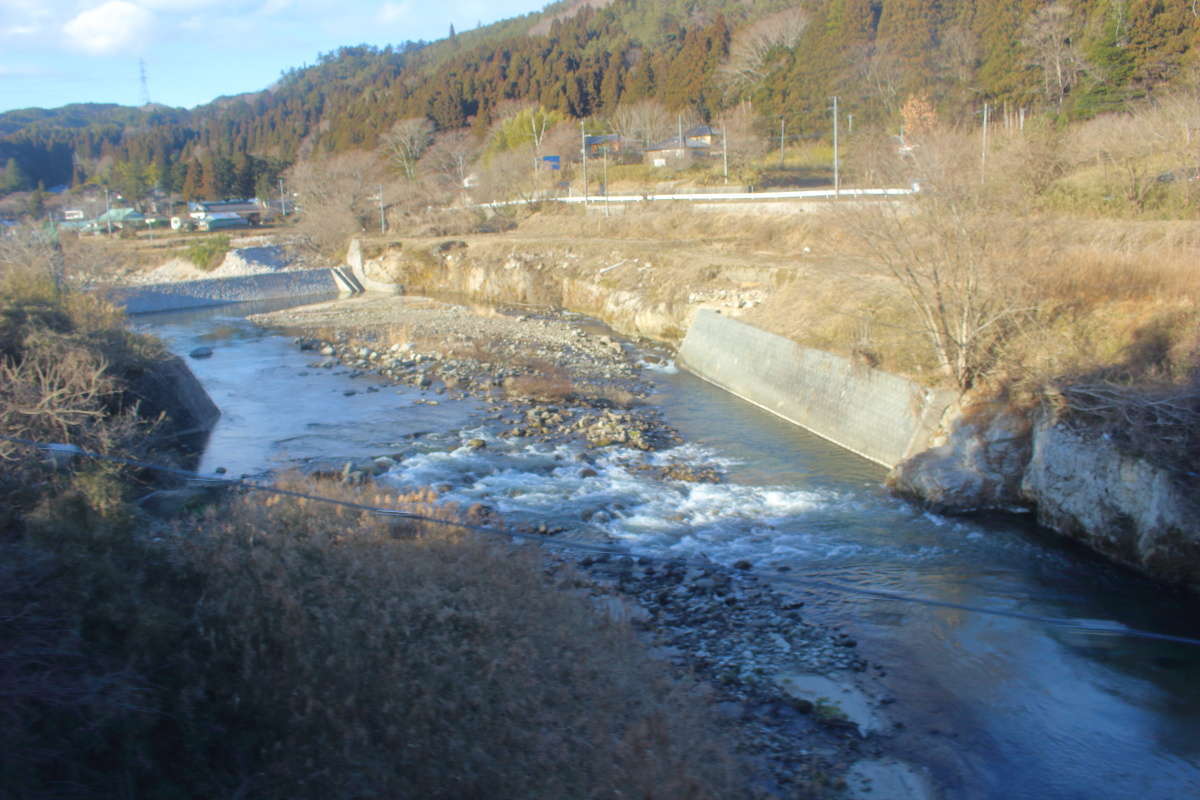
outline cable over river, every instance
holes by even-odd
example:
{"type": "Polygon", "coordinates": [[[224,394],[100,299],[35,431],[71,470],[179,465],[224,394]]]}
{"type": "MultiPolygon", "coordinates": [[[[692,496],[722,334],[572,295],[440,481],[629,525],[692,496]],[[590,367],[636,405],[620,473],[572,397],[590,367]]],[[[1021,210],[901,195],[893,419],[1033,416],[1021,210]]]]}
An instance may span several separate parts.
{"type": "Polygon", "coordinates": [[[638,552],[670,556],[702,554],[728,564],[749,560],[758,572],[779,577],[778,589],[806,602],[805,614],[842,628],[874,666],[863,675],[889,703],[891,749],[929,770],[945,798],[1200,798],[1200,646],[1122,635],[1122,626],[1175,637],[1200,638],[1200,602],[1173,594],[1015,516],[945,518],[924,512],[881,489],[884,470],[667,365],[644,369],[656,392],[649,400],[686,442],[670,451],[645,454],[614,446],[582,453],[582,446],[504,437],[482,404],[387,385],[379,378],[311,368],[312,354],[300,352],[289,338],[246,322],[244,308],[228,308],[139,318],[139,325],[163,337],[181,355],[201,345],[213,348],[213,358],[188,362],[223,413],[202,461],[201,472],[223,467],[235,478],[311,459],[400,456],[381,481],[396,487],[437,485],[446,499],[491,505],[511,524],[543,525],[582,540],[617,541],[638,552]],[[666,459],[714,467],[724,478],[717,483],[674,481],[634,467],[666,459]],[[944,605],[905,602],[870,592],[924,598],[944,605]],[[830,591],[807,581],[825,581],[855,591],[830,591]],[[976,613],[961,606],[997,610],[1011,616],[976,613]],[[1069,621],[1048,626],[1040,618],[1069,621]]]}

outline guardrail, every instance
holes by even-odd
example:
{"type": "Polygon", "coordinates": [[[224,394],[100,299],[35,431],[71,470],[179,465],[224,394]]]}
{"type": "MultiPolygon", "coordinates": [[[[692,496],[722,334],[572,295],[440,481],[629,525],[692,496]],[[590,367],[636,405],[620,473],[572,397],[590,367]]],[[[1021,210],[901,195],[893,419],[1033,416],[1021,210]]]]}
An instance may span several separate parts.
{"type": "Polygon", "coordinates": [[[542,202],[583,203],[628,203],[662,201],[752,201],[797,199],[801,200],[842,199],[909,196],[917,193],[919,188],[909,188],[842,189],[800,190],[728,193],[726,192],[663,194],[561,196],[532,197],[528,199],[504,201],[483,204],[479,207],[497,207],[515,205],[525,205],[542,202]]]}

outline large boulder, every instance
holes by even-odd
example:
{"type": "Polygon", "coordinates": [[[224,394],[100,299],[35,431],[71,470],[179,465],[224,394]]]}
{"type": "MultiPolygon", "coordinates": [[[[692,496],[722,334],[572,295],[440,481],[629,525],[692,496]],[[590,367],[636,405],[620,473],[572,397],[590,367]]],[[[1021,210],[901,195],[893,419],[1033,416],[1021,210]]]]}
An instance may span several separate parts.
{"type": "Polygon", "coordinates": [[[141,416],[149,418],[164,417],[168,425],[158,433],[174,437],[180,437],[211,432],[220,416],[220,411],[183,360],[177,356],[170,356],[154,363],[150,369],[145,370],[134,379],[132,389],[138,399],[141,416]]]}
{"type": "Polygon", "coordinates": [[[943,513],[959,513],[988,509],[1016,509],[1028,505],[1021,489],[1021,481],[1031,453],[1031,425],[1026,415],[998,405],[981,403],[952,411],[949,433],[941,437],[940,443],[898,464],[888,476],[887,483],[895,491],[943,513]]]}

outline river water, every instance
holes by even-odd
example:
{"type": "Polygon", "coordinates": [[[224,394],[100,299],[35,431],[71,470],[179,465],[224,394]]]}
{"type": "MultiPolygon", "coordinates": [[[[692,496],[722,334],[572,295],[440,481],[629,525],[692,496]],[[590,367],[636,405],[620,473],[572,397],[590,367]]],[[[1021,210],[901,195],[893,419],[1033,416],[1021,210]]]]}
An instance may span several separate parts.
{"type": "Polygon", "coordinates": [[[947,518],[926,513],[882,491],[883,469],[668,366],[653,369],[657,405],[688,442],[674,451],[650,455],[616,450],[587,456],[578,448],[499,438],[482,405],[385,385],[372,377],[351,378],[345,369],[317,369],[287,338],[244,321],[251,306],[140,317],[138,324],[162,337],[181,355],[202,344],[214,349],[213,358],[188,362],[224,413],[203,456],[201,472],[223,467],[232,475],[253,474],[299,462],[389,454],[402,460],[382,481],[398,487],[439,484],[450,499],[490,504],[512,525],[546,523],[573,536],[615,538],[640,553],[705,555],[728,564],[745,558],[805,601],[809,614],[856,637],[862,655],[885,668],[866,673],[878,693],[896,698],[886,711],[896,725],[891,748],[932,773],[945,798],[1200,798],[1200,647],[1096,631],[1120,626],[1200,639],[1200,602],[1167,592],[1017,517],[947,518]],[[719,467],[726,478],[720,485],[654,481],[636,467],[643,460],[685,459],[719,467]],[[814,581],[1038,617],[1092,621],[1076,627],[813,587],[814,581]],[[473,437],[489,442],[482,450],[464,446],[473,437]]]}

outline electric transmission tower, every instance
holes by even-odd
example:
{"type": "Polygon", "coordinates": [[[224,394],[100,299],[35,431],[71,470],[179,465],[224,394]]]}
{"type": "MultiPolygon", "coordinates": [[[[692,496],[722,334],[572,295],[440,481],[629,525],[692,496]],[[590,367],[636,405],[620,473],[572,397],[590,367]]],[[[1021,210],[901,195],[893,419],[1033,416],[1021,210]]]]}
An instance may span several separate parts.
{"type": "Polygon", "coordinates": [[[151,102],[148,86],[145,61],[139,58],[139,71],[141,94],[141,101],[143,106],[149,105],[151,102]]]}

